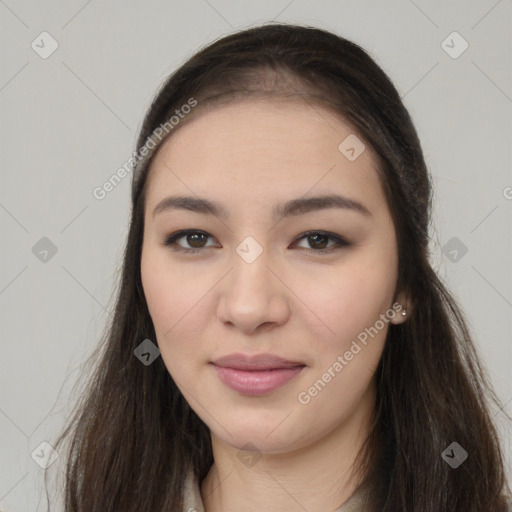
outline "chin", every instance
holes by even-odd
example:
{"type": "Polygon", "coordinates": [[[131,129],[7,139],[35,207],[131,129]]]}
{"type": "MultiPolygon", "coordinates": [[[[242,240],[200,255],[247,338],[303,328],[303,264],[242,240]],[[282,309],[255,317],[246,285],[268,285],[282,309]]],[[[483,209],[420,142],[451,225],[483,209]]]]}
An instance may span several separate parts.
{"type": "Polygon", "coordinates": [[[252,422],[248,422],[247,419],[242,423],[235,423],[233,420],[223,424],[227,425],[228,432],[216,425],[212,433],[223,442],[237,450],[252,450],[272,454],[284,453],[301,447],[302,443],[293,434],[301,436],[301,433],[294,432],[289,428],[290,424],[286,427],[281,423],[284,418],[280,417],[270,424],[256,419],[252,422]]]}

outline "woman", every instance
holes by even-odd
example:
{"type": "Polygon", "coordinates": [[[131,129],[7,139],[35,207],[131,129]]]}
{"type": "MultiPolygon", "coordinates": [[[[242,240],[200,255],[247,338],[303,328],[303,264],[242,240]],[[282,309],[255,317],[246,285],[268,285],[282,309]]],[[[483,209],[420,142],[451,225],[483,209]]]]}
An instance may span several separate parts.
{"type": "Polygon", "coordinates": [[[355,44],[321,29],[270,23],[225,37],[199,51],[169,78],[157,94],[145,118],[137,143],[132,186],[133,209],[116,309],[90,388],[61,439],[71,438],[65,491],[66,511],[86,512],[264,510],[474,512],[505,511],[508,494],[500,445],[489,411],[489,401],[497,401],[481,369],[461,311],[432,269],[428,257],[431,185],[417,134],[394,86],[368,54],[355,44]]]}

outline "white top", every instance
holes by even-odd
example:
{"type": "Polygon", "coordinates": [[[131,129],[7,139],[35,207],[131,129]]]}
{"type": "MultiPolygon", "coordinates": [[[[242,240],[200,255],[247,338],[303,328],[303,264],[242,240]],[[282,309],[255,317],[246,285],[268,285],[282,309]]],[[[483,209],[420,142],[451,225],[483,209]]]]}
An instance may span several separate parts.
{"type": "MultiPolygon", "coordinates": [[[[201,497],[199,484],[192,471],[189,470],[185,483],[183,512],[205,512],[204,506],[201,497]]],[[[360,486],[348,500],[332,512],[364,512],[368,494],[368,488],[360,486]]]]}

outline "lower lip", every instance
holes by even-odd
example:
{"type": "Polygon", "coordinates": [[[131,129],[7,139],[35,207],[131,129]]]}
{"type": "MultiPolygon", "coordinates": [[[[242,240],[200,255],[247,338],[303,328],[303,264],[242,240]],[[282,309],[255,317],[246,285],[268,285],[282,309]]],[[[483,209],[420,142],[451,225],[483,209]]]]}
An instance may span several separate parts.
{"type": "Polygon", "coordinates": [[[304,366],[289,368],[266,370],[250,371],[218,366],[214,365],[216,371],[221,381],[230,388],[243,394],[253,396],[262,395],[271,392],[287,383],[302,371],[304,366]]]}

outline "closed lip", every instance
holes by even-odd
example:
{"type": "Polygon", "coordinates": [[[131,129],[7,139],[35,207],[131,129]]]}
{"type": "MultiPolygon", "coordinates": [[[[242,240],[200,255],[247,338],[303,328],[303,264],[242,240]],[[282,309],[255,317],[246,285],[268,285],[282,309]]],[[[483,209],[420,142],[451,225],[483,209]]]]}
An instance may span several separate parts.
{"type": "Polygon", "coordinates": [[[286,369],[307,366],[302,362],[300,362],[286,359],[270,354],[244,355],[246,354],[230,354],[214,360],[212,363],[217,366],[249,371],[261,371],[277,369],[286,369]]]}

